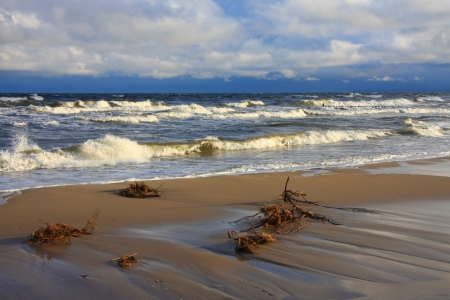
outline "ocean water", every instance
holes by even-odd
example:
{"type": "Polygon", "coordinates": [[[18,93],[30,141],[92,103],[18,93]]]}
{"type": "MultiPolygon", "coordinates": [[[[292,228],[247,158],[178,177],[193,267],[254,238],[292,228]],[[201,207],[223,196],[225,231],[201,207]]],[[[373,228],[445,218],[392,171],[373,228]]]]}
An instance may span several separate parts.
{"type": "Polygon", "coordinates": [[[450,152],[450,93],[392,93],[256,94],[0,94],[0,193],[46,186],[117,182],[129,180],[148,180],[294,170],[304,170],[325,167],[349,167],[376,162],[397,161],[448,156],[450,152]]]}

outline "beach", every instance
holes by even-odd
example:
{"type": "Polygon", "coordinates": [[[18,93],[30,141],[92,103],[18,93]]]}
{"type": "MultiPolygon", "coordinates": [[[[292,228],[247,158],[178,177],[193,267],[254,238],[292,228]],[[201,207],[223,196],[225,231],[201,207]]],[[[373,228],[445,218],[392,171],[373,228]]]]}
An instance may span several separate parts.
{"type": "Polygon", "coordinates": [[[236,1],[214,0],[188,1],[48,1],[14,0],[0,6],[0,300],[83,299],[259,299],[305,300],[312,299],[450,299],[450,49],[450,1],[370,1],[366,0],[318,1],[236,1]]]}
{"type": "Polygon", "coordinates": [[[164,197],[142,199],[121,197],[117,192],[127,187],[128,183],[64,186],[25,190],[9,198],[6,204],[0,206],[0,239],[1,253],[0,290],[3,299],[36,299],[53,298],[76,299],[378,299],[446,299],[450,291],[450,240],[448,216],[450,209],[450,176],[439,175],[449,162],[448,158],[401,163],[389,163],[344,169],[328,169],[147,181],[148,186],[159,187],[164,197]],[[312,220],[296,234],[276,235],[277,241],[257,248],[253,254],[235,252],[236,241],[228,238],[228,230],[238,231],[244,227],[232,221],[257,213],[264,204],[276,203],[289,176],[288,188],[306,193],[306,199],[321,205],[306,208],[333,219],[338,225],[312,220]],[[93,235],[71,238],[70,245],[30,246],[24,242],[32,231],[48,223],[62,222],[81,228],[95,211],[99,211],[98,223],[102,226],[93,235]],[[128,268],[121,268],[111,259],[135,253],[139,261],[128,268]],[[428,174],[434,169],[437,175],[428,174]]]}

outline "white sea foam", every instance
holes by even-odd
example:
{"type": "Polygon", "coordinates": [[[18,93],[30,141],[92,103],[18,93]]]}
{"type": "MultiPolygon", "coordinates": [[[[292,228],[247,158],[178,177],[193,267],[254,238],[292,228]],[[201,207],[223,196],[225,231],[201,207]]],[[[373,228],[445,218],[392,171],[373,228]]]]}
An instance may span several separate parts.
{"type": "Polygon", "coordinates": [[[111,101],[111,102],[114,106],[123,107],[136,108],[140,109],[155,108],[155,106],[159,108],[160,109],[166,109],[170,107],[169,106],[165,106],[164,102],[153,102],[149,100],[148,100],[136,102],[130,101],[111,101]]]}
{"type": "Polygon", "coordinates": [[[320,96],[314,95],[302,94],[300,95],[292,95],[292,97],[305,98],[317,98],[320,96]]]}
{"type": "Polygon", "coordinates": [[[265,149],[298,145],[325,144],[380,138],[391,133],[387,131],[370,131],[313,131],[296,134],[267,136],[239,141],[223,140],[211,136],[198,140],[194,143],[164,144],[140,144],[135,141],[111,135],[107,135],[101,138],[89,140],[67,151],[56,149],[49,151],[40,149],[38,145],[33,143],[24,135],[17,136],[12,151],[0,151],[0,171],[4,172],[13,171],[20,171],[38,169],[68,168],[79,167],[95,167],[103,165],[113,165],[127,163],[142,163],[147,162],[156,157],[165,157],[182,156],[197,153],[209,153],[213,151],[235,151],[265,149]]]}
{"type": "Polygon", "coordinates": [[[404,120],[404,123],[405,127],[402,131],[402,132],[414,134],[421,136],[428,137],[438,137],[443,135],[443,130],[439,126],[432,124],[428,124],[425,122],[414,120],[410,118],[408,118],[404,120]]]}
{"type": "Polygon", "coordinates": [[[147,115],[149,116],[123,116],[101,117],[95,118],[81,117],[77,117],[77,119],[85,121],[95,122],[106,123],[128,123],[132,124],[147,123],[154,123],[159,121],[158,118],[152,115],[147,115]]]}
{"type": "Polygon", "coordinates": [[[403,108],[398,111],[402,113],[415,114],[441,114],[444,116],[448,116],[450,113],[450,108],[403,108]]]}
{"type": "Polygon", "coordinates": [[[383,154],[381,155],[368,157],[362,156],[350,156],[343,158],[339,158],[335,159],[331,158],[319,160],[315,160],[298,163],[278,163],[256,164],[250,164],[228,169],[211,175],[234,174],[241,174],[257,172],[276,172],[284,170],[290,170],[294,169],[307,170],[313,168],[317,168],[351,166],[359,166],[376,162],[383,162],[395,160],[405,160],[411,157],[411,154],[392,155],[390,154],[383,154]]]}
{"type": "Polygon", "coordinates": [[[395,107],[402,106],[409,106],[414,105],[413,101],[403,98],[397,98],[399,99],[381,100],[372,100],[350,101],[338,101],[330,99],[330,100],[325,99],[317,100],[303,100],[299,101],[299,105],[314,106],[340,107],[366,107],[395,106],[395,107]]]}
{"type": "Polygon", "coordinates": [[[262,101],[258,100],[244,100],[240,102],[235,103],[237,102],[226,103],[225,105],[230,107],[243,108],[254,106],[263,106],[266,104],[262,101]]]}
{"type": "Polygon", "coordinates": [[[9,124],[16,127],[20,127],[27,126],[27,123],[25,122],[12,122],[9,124]]]}
{"type": "Polygon", "coordinates": [[[293,109],[295,110],[277,111],[261,111],[236,113],[224,114],[216,114],[212,117],[218,119],[247,119],[270,118],[280,118],[284,119],[295,118],[302,118],[307,116],[303,109],[293,109]]]}
{"type": "Polygon", "coordinates": [[[377,99],[375,98],[380,98],[384,95],[374,94],[368,94],[370,95],[364,94],[366,95],[361,95],[364,97],[377,99]]]}
{"type": "MultiPolygon", "coordinates": [[[[32,110],[43,113],[62,114],[75,114],[97,112],[104,112],[113,111],[132,114],[136,113],[151,112],[157,114],[157,117],[166,118],[188,118],[197,115],[208,115],[228,113],[235,111],[231,108],[205,107],[197,104],[181,105],[168,106],[161,102],[153,103],[149,100],[140,102],[120,101],[107,101],[101,100],[99,101],[87,101],[65,102],[61,103],[61,106],[54,107],[50,106],[29,106],[32,110]]],[[[118,122],[125,122],[125,120],[117,121],[118,122]]],[[[132,123],[129,119],[127,122],[132,123]]],[[[150,122],[148,120],[144,122],[150,122]]],[[[101,120],[96,121],[101,122],[101,120]]]]}
{"type": "Polygon", "coordinates": [[[354,98],[356,96],[361,95],[357,93],[349,93],[351,94],[341,95],[338,96],[342,96],[348,98],[354,98]]]}
{"type": "Polygon", "coordinates": [[[41,150],[41,148],[36,144],[29,140],[28,135],[22,133],[15,136],[14,137],[12,143],[12,149],[14,153],[22,152],[24,151],[41,150]]]}
{"type": "Polygon", "coordinates": [[[31,93],[30,98],[37,101],[41,101],[45,99],[43,97],[36,94],[32,94],[31,93]]]}
{"type": "Polygon", "coordinates": [[[25,97],[0,97],[0,101],[11,102],[26,100],[28,99],[25,97]]]}
{"type": "Polygon", "coordinates": [[[192,104],[188,105],[179,105],[173,106],[170,110],[157,113],[157,116],[163,118],[189,118],[195,116],[210,116],[223,115],[234,111],[234,109],[225,107],[224,108],[212,107],[206,107],[196,104],[192,104]]]}
{"type": "Polygon", "coordinates": [[[23,134],[19,134],[13,138],[11,150],[0,150],[0,172],[11,171],[19,171],[30,170],[38,168],[38,166],[33,158],[28,156],[33,153],[38,153],[41,151],[40,147],[29,140],[27,135],[23,134]],[[29,154],[22,153],[27,151],[29,154]]]}
{"type": "Polygon", "coordinates": [[[450,114],[450,109],[442,108],[386,108],[376,108],[370,109],[357,107],[355,108],[341,108],[343,109],[328,108],[321,110],[304,109],[304,112],[308,115],[319,115],[324,116],[328,115],[339,116],[365,115],[388,114],[441,114],[444,116],[450,114]]]}
{"type": "Polygon", "coordinates": [[[271,148],[295,146],[302,145],[323,144],[343,142],[381,138],[391,133],[387,131],[376,131],[372,130],[366,131],[335,131],[311,131],[297,134],[287,135],[278,135],[261,137],[240,141],[218,140],[214,138],[209,140],[203,140],[186,151],[187,153],[196,152],[201,152],[205,149],[228,151],[253,150],[258,149],[267,149],[271,148]]]}
{"type": "Polygon", "coordinates": [[[57,126],[61,124],[57,121],[53,120],[54,121],[49,121],[44,123],[44,125],[51,126],[57,126]]]}
{"type": "Polygon", "coordinates": [[[440,97],[438,96],[427,96],[420,98],[423,99],[425,101],[443,102],[445,101],[440,97]]]}

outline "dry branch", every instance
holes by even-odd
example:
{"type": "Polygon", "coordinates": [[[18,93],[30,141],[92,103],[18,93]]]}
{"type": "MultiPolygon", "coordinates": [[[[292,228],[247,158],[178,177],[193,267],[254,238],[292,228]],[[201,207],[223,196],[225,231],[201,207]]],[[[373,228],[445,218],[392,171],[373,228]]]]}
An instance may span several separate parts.
{"type": "Polygon", "coordinates": [[[132,263],[135,263],[139,261],[135,258],[135,255],[138,253],[135,253],[130,255],[125,255],[119,258],[115,258],[111,260],[113,261],[117,261],[119,266],[122,267],[127,267],[131,266],[132,263]]]}
{"type": "Polygon", "coordinates": [[[125,189],[120,191],[119,194],[126,197],[138,198],[157,197],[161,197],[161,193],[158,189],[162,186],[161,184],[158,188],[154,189],[148,186],[143,182],[137,183],[139,182],[135,182],[130,184],[128,188],[125,189]]]}
{"type": "Polygon", "coordinates": [[[259,212],[253,215],[242,218],[234,222],[236,224],[242,221],[250,221],[251,226],[243,230],[239,233],[236,231],[228,231],[229,238],[237,241],[236,251],[252,253],[257,245],[266,243],[275,240],[271,235],[278,234],[291,234],[298,231],[309,224],[306,220],[322,221],[336,225],[338,224],[326,216],[313,212],[302,207],[299,205],[313,205],[320,206],[315,202],[307,201],[305,198],[306,194],[300,191],[293,191],[287,189],[289,178],[288,176],[284,190],[278,197],[279,203],[271,205],[265,205],[261,207],[259,212]],[[258,228],[264,228],[265,232],[256,233],[258,228]]]}
{"type": "Polygon", "coordinates": [[[36,246],[52,244],[66,244],[70,242],[69,237],[77,237],[81,235],[91,235],[98,226],[99,226],[96,222],[99,213],[97,210],[89,219],[86,224],[83,228],[79,229],[67,224],[63,223],[45,223],[47,227],[41,227],[37,230],[32,232],[32,233],[27,239],[27,243],[31,245],[36,246]]]}

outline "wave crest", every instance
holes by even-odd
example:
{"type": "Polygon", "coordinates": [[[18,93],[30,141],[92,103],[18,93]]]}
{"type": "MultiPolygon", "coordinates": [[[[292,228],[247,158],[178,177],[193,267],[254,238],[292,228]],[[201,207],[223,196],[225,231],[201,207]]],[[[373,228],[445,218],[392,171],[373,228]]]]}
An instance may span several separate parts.
{"type": "Polygon", "coordinates": [[[391,133],[387,131],[375,131],[313,131],[287,135],[271,135],[243,140],[221,140],[216,137],[208,137],[191,142],[162,144],[154,143],[141,143],[125,138],[109,135],[96,139],[89,140],[79,145],[66,149],[43,150],[37,145],[30,142],[26,136],[19,136],[15,145],[11,151],[0,151],[0,171],[4,172],[11,171],[22,171],[43,168],[47,169],[56,168],[93,167],[104,165],[113,165],[127,163],[146,163],[157,157],[165,157],[182,156],[194,154],[211,155],[218,151],[238,151],[267,149],[303,145],[335,143],[380,138],[391,133]]]}

